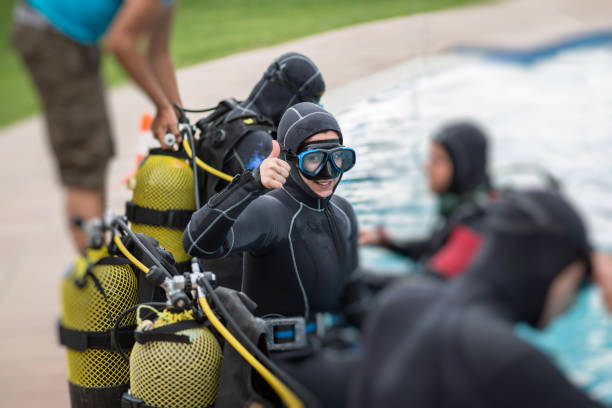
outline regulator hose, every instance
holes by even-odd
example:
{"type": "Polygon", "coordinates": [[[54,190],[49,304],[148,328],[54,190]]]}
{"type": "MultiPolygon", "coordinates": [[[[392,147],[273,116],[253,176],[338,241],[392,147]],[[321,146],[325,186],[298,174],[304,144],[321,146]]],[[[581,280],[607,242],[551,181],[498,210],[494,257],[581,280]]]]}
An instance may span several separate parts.
{"type": "MultiPolygon", "coordinates": [[[[228,174],[218,170],[209,165],[196,156],[195,161],[196,165],[205,171],[206,171],[226,181],[231,182],[234,178],[228,174]]],[[[193,156],[192,151],[188,143],[184,139],[183,146],[188,156],[191,160],[193,156]]]]}

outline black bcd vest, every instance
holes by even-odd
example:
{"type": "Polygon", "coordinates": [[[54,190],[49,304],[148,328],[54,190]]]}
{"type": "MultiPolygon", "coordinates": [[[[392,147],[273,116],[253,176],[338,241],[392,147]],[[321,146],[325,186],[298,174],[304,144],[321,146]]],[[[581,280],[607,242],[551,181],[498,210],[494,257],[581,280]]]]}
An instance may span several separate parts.
{"type": "MultiPolygon", "coordinates": [[[[231,97],[220,102],[211,114],[197,122],[196,126],[200,131],[200,136],[196,144],[196,156],[216,170],[222,170],[224,161],[235,145],[249,132],[261,130],[267,132],[275,139],[276,135],[276,127],[271,119],[264,116],[247,112],[229,116],[237,107],[239,102],[231,97]]],[[[202,199],[206,200],[223,188],[226,184],[223,180],[201,169],[198,169],[199,188],[202,199]]]]}

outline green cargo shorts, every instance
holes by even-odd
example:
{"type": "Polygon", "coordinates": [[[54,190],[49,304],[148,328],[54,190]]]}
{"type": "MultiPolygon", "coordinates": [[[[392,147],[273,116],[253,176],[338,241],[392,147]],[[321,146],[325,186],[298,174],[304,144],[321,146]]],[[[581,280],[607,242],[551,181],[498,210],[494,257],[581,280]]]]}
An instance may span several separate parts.
{"type": "Polygon", "coordinates": [[[74,41],[49,26],[41,27],[15,22],[13,26],[12,38],[14,47],[19,53],[29,71],[40,97],[45,116],[50,144],[55,155],[58,169],[62,182],[66,187],[96,189],[103,188],[109,160],[114,154],[112,135],[105,102],[104,89],[100,73],[100,50],[74,41]]]}

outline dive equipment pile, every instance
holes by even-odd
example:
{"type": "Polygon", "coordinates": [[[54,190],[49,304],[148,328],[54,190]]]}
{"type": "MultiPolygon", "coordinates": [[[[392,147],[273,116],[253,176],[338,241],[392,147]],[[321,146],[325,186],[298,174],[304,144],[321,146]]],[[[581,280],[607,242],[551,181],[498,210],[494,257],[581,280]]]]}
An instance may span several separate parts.
{"type": "MultiPolygon", "coordinates": [[[[223,343],[228,343],[244,358],[278,396],[284,405],[291,407],[317,406],[311,396],[276,366],[245,334],[226,309],[214,290],[216,279],[212,272],[202,272],[197,259],[189,260],[181,245],[181,234],[192,213],[199,205],[197,175],[193,171],[197,163],[191,159],[191,169],[186,151],[169,152],[154,149],[142,163],[137,174],[133,199],[127,204],[127,216],[115,216],[108,211],[104,218],[79,223],[88,234],[90,246],[65,278],[62,285],[62,316],[59,326],[60,343],[67,347],[71,407],[209,407],[215,404],[223,360],[223,343]],[[155,303],[143,298],[140,288],[144,283],[164,290],[166,303],[155,303]],[[168,251],[177,262],[168,263],[168,251]]],[[[185,146],[195,150],[193,127],[184,119],[181,128],[185,146]]]]}

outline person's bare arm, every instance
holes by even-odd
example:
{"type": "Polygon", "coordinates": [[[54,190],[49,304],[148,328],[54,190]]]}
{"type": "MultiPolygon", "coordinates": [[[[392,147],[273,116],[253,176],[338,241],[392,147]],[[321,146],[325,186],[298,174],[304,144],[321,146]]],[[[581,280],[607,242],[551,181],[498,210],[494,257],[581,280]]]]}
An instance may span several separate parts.
{"type": "Polygon", "coordinates": [[[148,58],[153,69],[153,72],[167,97],[173,102],[181,103],[176,78],[174,65],[169,50],[169,44],[175,7],[172,7],[168,13],[164,13],[159,20],[154,23],[149,41],[148,52],[148,58]]]}
{"type": "Polygon", "coordinates": [[[608,253],[594,252],[591,259],[593,270],[593,274],[595,279],[602,289],[604,300],[608,308],[609,312],[612,312],[612,254],[608,253]]]}
{"type": "Polygon", "coordinates": [[[105,40],[105,48],[115,56],[119,62],[136,83],[142,88],[156,106],[157,112],[152,128],[154,134],[164,148],[169,148],[162,139],[168,130],[180,138],[177,126],[177,119],[172,103],[180,102],[172,65],[167,63],[163,71],[167,73],[163,77],[158,76],[157,69],[151,61],[139,47],[139,41],[148,35],[151,41],[155,38],[155,43],[166,48],[165,53],[168,54],[168,41],[163,39],[164,35],[169,36],[172,14],[174,6],[164,6],[160,0],[126,0],[117,14],[108,31],[105,40]],[[171,84],[161,84],[171,76],[171,84]],[[172,69],[172,73],[168,74],[168,69],[172,69]],[[162,30],[161,34],[155,31],[162,30]]]}

